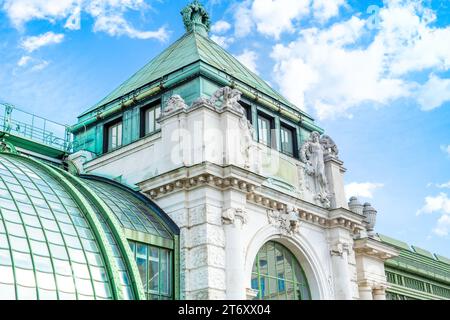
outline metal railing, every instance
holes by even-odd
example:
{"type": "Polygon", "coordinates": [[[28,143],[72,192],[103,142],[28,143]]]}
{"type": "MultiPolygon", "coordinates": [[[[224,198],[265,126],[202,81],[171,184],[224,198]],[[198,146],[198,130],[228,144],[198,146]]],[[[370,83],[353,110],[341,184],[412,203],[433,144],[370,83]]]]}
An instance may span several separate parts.
{"type": "Polygon", "coordinates": [[[19,109],[11,104],[0,101],[0,131],[4,132],[40,143],[62,151],[71,152],[72,146],[72,135],[68,130],[68,126],[43,118],[19,109]]]}

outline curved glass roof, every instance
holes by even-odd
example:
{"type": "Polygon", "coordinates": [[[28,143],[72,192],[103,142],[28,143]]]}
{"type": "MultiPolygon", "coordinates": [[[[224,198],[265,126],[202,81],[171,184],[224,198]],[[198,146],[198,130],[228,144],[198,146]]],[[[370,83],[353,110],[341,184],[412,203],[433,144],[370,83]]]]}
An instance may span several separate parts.
{"type": "Polygon", "coordinates": [[[172,239],[173,237],[163,225],[155,216],[155,213],[150,208],[128,192],[107,183],[99,181],[85,179],[85,181],[109,207],[116,216],[123,227],[129,229],[142,232],[147,233],[165,238],[172,239]]]}
{"type": "Polygon", "coordinates": [[[130,192],[104,181],[100,182],[77,178],[61,170],[23,156],[9,153],[0,153],[0,300],[5,299],[138,299],[145,298],[138,270],[124,232],[124,228],[134,228],[143,233],[173,239],[173,235],[163,225],[141,199],[130,192]]]}

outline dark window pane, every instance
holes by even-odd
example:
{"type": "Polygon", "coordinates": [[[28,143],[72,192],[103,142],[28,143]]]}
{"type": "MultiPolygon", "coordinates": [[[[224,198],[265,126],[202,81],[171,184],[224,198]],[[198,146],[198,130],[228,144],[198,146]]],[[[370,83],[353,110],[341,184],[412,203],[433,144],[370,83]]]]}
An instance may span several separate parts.
{"type": "Polygon", "coordinates": [[[281,151],[286,154],[293,156],[294,154],[294,131],[289,128],[282,126],[281,127],[281,151]]]}

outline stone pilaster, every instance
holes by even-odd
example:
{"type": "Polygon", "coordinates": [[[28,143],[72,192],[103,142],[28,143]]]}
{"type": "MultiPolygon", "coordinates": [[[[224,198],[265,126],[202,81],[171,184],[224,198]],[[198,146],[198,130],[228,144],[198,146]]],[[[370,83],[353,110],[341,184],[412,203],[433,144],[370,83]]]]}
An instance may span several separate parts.
{"type": "Polygon", "coordinates": [[[331,195],[331,208],[343,208],[348,209],[348,206],[344,189],[344,174],[346,170],[343,166],[343,162],[337,158],[330,155],[324,158],[325,169],[326,179],[327,177],[329,191],[331,195]]]}

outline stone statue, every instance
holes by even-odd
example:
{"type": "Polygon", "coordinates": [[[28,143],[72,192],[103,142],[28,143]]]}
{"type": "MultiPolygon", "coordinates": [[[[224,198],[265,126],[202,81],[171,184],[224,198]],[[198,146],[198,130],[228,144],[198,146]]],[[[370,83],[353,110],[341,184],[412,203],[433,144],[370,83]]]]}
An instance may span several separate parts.
{"type": "Polygon", "coordinates": [[[225,87],[218,89],[213,95],[210,100],[213,105],[221,98],[222,98],[222,100],[221,109],[228,108],[238,112],[239,114],[244,115],[245,115],[245,111],[244,109],[238,102],[241,98],[242,93],[239,90],[235,89],[231,89],[230,87],[226,86],[225,87]]]}
{"type": "Polygon", "coordinates": [[[239,124],[242,131],[241,138],[241,153],[243,154],[245,161],[245,168],[249,169],[251,165],[252,161],[251,160],[252,155],[253,141],[254,129],[251,123],[247,119],[245,115],[246,114],[242,115],[239,121],[239,124]]]}
{"type": "MultiPolygon", "coordinates": [[[[325,173],[324,156],[325,150],[325,146],[322,142],[320,138],[320,134],[315,131],[310,134],[309,139],[304,142],[300,150],[300,158],[302,162],[306,164],[305,170],[308,175],[312,177],[314,181],[315,190],[315,198],[328,208],[330,205],[330,196],[328,190],[328,185],[325,173]]],[[[324,141],[329,142],[325,139],[324,141]]]]}
{"type": "Polygon", "coordinates": [[[166,115],[181,109],[186,109],[187,107],[184,100],[183,99],[180,95],[172,95],[167,102],[165,109],[163,111],[164,115],[166,115]]]}

